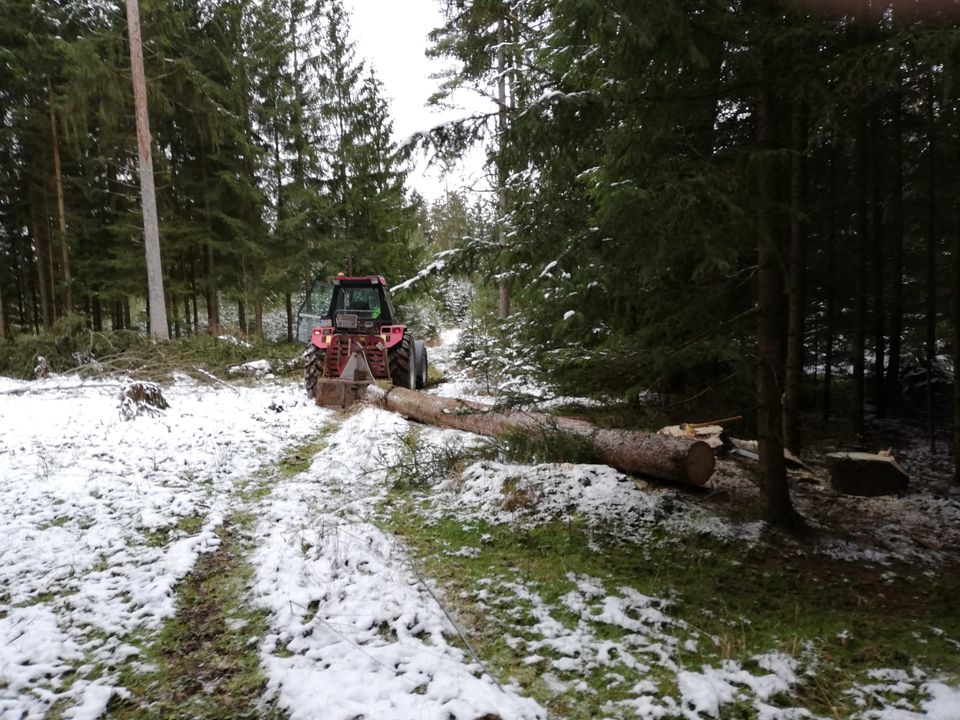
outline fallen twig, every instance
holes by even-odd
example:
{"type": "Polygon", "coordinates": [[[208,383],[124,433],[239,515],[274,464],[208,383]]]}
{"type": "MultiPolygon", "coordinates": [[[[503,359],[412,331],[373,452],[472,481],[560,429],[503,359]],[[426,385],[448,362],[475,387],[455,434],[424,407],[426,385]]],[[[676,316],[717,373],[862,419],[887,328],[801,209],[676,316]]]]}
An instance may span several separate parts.
{"type": "Polygon", "coordinates": [[[213,374],[197,366],[193,366],[193,369],[197,372],[206,377],[229,388],[239,395],[241,391],[231,384],[219,378],[213,374]]]}

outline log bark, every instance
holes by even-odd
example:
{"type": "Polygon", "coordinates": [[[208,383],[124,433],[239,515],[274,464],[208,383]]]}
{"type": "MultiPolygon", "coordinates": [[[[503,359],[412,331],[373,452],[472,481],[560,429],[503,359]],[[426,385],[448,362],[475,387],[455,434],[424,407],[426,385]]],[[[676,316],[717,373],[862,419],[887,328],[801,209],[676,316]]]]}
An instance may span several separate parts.
{"type": "Polygon", "coordinates": [[[707,443],[689,438],[678,438],[636,431],[602,429],[582,420],[516,411],[497,413],[484,406],[449,398],[439,397],[395,387],[387,390],[375,384],[368,387],[365,398],[366,402],[417,421],[493,437],[516,429],[532,433],[557,431],[576,435],[588,441],[601,461],[622,472],[697,486],[703,486],[712,475],[715,465],[714,453],[707,443]]]}
{"type": "Polygon", "coordinates": [[[869,497],[885,495],[901,495],[908,489],[909,479],[905,471],[892,456],[858,452],[842,453],[827,454],[827,460],[830,472],[831,486],[835,490],[846,494],[869,497]]]}

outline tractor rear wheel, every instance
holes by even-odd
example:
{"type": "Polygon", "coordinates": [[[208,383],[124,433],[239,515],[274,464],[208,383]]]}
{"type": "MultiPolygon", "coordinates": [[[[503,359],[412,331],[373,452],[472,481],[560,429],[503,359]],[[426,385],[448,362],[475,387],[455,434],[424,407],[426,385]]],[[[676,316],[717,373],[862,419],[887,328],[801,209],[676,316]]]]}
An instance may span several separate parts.
{"type": "Polygon", "coordinates": [[[427,385],[428,369],[428,358],[426,344],[422,341],[416,341],[414,346],[416,351],[416,389],[422,389],[427,385]]]}
{"type": "Polygon", "coordinates": [[[405,334],[399,345],[395,346],[390,353],[389,359],[391,379],[395,386],[413,390],[417,390],[417,374],[414,339],[410,333],[405,334]]]}
{"type": "Polygon", "coordinates": [[[315,397],[317,382],[322,377],[325,353],[315,346],[311,344],[303,353],[304,369],[304,377],[305,387],[308,397],[313,398],[315,397]]]}

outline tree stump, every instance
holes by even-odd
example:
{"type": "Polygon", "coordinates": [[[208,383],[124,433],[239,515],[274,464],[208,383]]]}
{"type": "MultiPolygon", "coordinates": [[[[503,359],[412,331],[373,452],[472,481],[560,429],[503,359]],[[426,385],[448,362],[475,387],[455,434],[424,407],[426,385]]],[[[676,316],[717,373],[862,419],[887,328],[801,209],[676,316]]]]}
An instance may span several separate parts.
{"type": "Polygon", "coordinates": [[[833,489],[844,494],[868,497],[891,495],[902,495],[908,490],[909,476],[892,455],[857,452],[839,452],[826,455],[830,474],[831,485],[833,489]]]}

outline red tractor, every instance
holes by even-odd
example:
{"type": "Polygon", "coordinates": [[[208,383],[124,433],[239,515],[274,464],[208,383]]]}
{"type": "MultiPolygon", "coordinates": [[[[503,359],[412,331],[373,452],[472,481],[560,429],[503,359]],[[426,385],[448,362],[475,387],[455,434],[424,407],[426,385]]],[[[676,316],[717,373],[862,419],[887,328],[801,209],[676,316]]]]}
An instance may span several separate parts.
{"type": "Polygon", "coordinates": [[[309,343],[304,354],[304,375],[307,394],[323,404],[347,404],[347,392],[336,385],[360,385],[376,379],[389,380],[396,386],[414,390],[423,388],[427,381],[428,359],[424,342],[415,339],[407,326],[399,323],[384,276],[346,277],[341,274],[334,279],[332,285],[319,285],[310,290],[300,314],[300,339],[309,343]],[[304,336],[308,327],[309,337],[304,336]]]}

